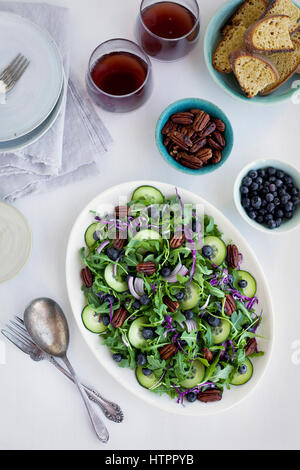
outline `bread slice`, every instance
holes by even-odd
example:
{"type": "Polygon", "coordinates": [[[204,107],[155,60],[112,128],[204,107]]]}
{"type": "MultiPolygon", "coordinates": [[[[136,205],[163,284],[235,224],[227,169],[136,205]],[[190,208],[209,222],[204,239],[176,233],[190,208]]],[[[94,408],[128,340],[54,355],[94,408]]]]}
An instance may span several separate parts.
{"type": "Polygon", "coordinates": [[[273,92],[282,86],[297,70],[300,64],[300,42],[293,39],[293,43],[295,48],[295,52],[289,52],[273,54],[268,57],[272,62],[275,66],[279,74],[279,79],[273,84],[269,85],[260,92],[261,95],[267,95],[273,92]]]}
{"type": "Polygon", "coordinates": [[[269,2],[266,0],[246,0],[242,2],[242,3],[226,23],[221,30],[222,35],[226,35],[230,29],[239,26],[244,26],[247,28],[261,17],[265,11],[268,6],[269,2]]]}
{"type": "Polygon", "coordinates": [[[273,15],[261,19],[248,28],[245,34],[245,44],[247,49],[252,52],[269,53],[292,51],[294,50],[294,46],[291,40],[289,29],[289,17],[286,15],[273,15]]]}
{"type": "Polygon", "coordinates": [[[269,59],[257,54],[249,53],[247,50],[239,49],[230,54],[231,65],[234,73],[242,89],[248,98],[252,98],[258,94],[259,92],[278,80],[279,76],[276,69],[269,59]]]}
{"type": "Polygon", "coordinates": [[[214,53],[212,61],[213,63],[213,67],[219,72],[226,74],[231,72],[232,70],[229,58],[230,53],[237,49],[244,47],[244,35],[247,29],[243,26],[239,26],[238,28],[229,30],[227,34],[222,38],[217,47],[214,53]]]}
{"type": "Polygon", "coordinates": [[[273,0],[270,4],[263,15],[263,17],[268,17],[271,15],[287,15],[290,17],[289,24],[289,32],[292,34],[299,27],[300,13],[300,9],[290,0],[273,0]]]}
{"type": "MultiPolygon", "coordinates": [[[[292,40],[300,41],[300,30],[297,30],[291,37],[292,40]]],[[[297,69],[296,73],[300,74],[300,64],[297,69]]]]}

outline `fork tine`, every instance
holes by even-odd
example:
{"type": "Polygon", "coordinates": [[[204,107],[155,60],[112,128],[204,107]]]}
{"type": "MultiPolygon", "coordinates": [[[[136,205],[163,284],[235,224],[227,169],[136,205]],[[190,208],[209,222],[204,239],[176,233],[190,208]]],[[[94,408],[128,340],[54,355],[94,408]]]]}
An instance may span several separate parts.
{"type": "Polygon", "coordinates": [[[3,73],[2,80],[5,81],[6,81],[10,79],[11,75],[17,68],[22,61],[23,61],[24,58],[21,54],[20,56],[16,62],[10,67],[9,66],[4,74],[3,73]]]}
{"type": "Polygon", "coordinates": [[[4,75],[15,63],[19,58],[20,58],[21,54],[20,52],[10,63],[6,68],[1,71],[0,75],[0,79],[2,79],[4,75]]]}
{"type": "Polygon", "coordinates": [[[2,329],[1,332],[9,341],[20,349],[20,350],[29,355],[31,351],[31,348],[21,341],[16,337],[8,331],[4,329],[2,329]]]}
{"type": "Polygon", "coordinates": [[[11,325],[7,324],[6,327],[6,329],[16,336],[18,338],[24,343],[30,347],[35,346],[35,344],[31,341],[24,335],[17,330],[14,329],[11,325]]]}
{"type": "Polygon", "coordinates": [[[16,322],[12,320],[10,320],[9,323],[11,323],[17,330],[18,331],[23,334],[26,339],[34,345],[36,345],[35,344],[31,338],[25,327],[26,326],[21,325],[16,322]]]}
{"type": "Polygon", "coordinates": [[[17,316],[13,317],[15,318],[15,320],[24,326],[24,323],[23,319],[17,316]]]}
{"type": "Polygon", "coordinates": [[[28,66],[29,64],[29,62],[25,57],[17,66],[10,75],[9,78],[5,79],[6,85],[7,90],[9,90],[20,78],[21,77],[28,66]]]}

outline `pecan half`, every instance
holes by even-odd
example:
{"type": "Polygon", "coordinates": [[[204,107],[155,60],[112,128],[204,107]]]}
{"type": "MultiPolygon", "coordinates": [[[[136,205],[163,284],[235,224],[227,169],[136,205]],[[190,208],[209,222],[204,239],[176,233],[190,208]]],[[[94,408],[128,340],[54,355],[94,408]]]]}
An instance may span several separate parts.
{"type": "Polygon", "coordinates": [[[159,349],[159,354],[160,352],[161,359],[166,360],[170,358],[172,356],[176,354],[177,350],[176,346],[172,343],[171,343],[169,344],[168,344],[159,349]]]}
{"type": "Polygon", "coordinates": [[[167,309],[173,313],[179,308],[179,302],[175,301],[174,301],[170,298],[168,296],[164,296],[163,299],[163,303],[169,308],[167,309]]]}
{"type": "Polygon", "coordinates": [[[222,391],[218,389],[208,389],[202,392],[201,392],[197,395],[197,399],[201,401],[202,402],[211,402],[218,401],[222,399],[222,391]]]}
{"type": "Polygon", "coordinates": [[[211,163],[214,164],[216,164],[220,162],[222,157],[222,152],[219,150],[214,150],[212,160],[211,158],[211,163]]]}
{"type": "Polygon", "coordinates": [[[197,152],[196,157],[200,159],[203,164],[205,164],[212,158],[213,154],[211,149],[209,148],[203,148],[197,152]]]}
{"type": "Polygon", "coordinates": [[[173,142],[177,145],[184,150],[188,150],[193,144],[191,140],[186,136],[185,136],[179,132],[175,131],[173,131],[168,134],[168,135],[173,142]]]}
{"type": "Polygon", "coordinates": [[[192,124],[194,119],[194,115],[192,113],[188,112],[178,112],[180,113],[176,113],[171,116],[171,121],[182,125],[188,125],[192,124]]]}
{"type": "Polygon", "coordinates": [[[196,114],[193,125],[193,129],[197,132],[202,132],[208,124],[210,121],[210,116],[204,111],[201,110],[196,114]]]}
{"type": "Polygon", "coordinates": [[[126,218],[128,216],[130,208],[127,206],[116,206],[115,208],[115,212],[116,218],[126,218]]]}
{"type": "Polygon", "coordinates": [[[171,238],[170,243],[170,248],[174,249],[178,248],[184,244],[186,238],[184,232],[181,236],[177,237],[175,235],[171,238]]]}
{"type": "Polygon", "coordinates": [[[120,306],[115,312],[112,318],[111,323],[115,328],[118,328],[122,326],[127,317],[129,313],[123,306],[120,306]]]}
{"type": "Polygon", "coordinates": [[[218,150],[222,150],[223,148],[219,143],[218,141],[214,139],[215,132],[212,136],[208,137],[208,144],[209,144],[211,148],[218,150]]]}
{"type": "Polygon", "coordinates": [[[136,266],[136,270],[140,273],[141,273],[147,276],[150,275],[154,274],[156,270],[156,264],[153,262],[142,262],[136,266]]]}
{"type": "Polygon", "coordinates": [[[246,357],[253,353],[254,352],[256,352],[257,348],[257,342],[256,338],[249,338],[247,341],[245,348],[245,353],[246,357]]]}
{"type": "Polygon", "coordinates": [[[232,244],[227,246],[227,252],[226,259],[228,266],[232,268],[236,268],[238,266],[239,258],[239,251],[236,245],[232,244]]]}
{"type": "Polygon", "coordinates": [[[213,122],[209,122],[205,128],[201,131],[201,137],[206,137],[215,132],[216,128],[216,124],[213,122]]]}
{"type": "Polygon", "coordinates": [[[88,288],[92,286],[93,282],[93,275],[91,271],[88,267],[86,267],[82,269],[80,275],[81,273],[81,278],[84,285],[88,288]]]}
{"type": "Polygon", "coordinates": [[[161,130],[162,135],[166,135],[173,130],[174,130],[175,125],[174,127],[174,125],[171,121],[167,121],[162,130],[162,132],[161,130]]]}
{"type": "Polygon", "coordinates": [[[227,294],[224,306],[224,312],[225,312],[227,316],[231,316],[234,311],[236,311],[236,305],[234,300],[230,294],[227,294]]]}
{"type": "Polygon", "coordinates": [[[222,148],[223,149],[225,147],[226,143],[224,136],[218,131],[215,131],[213,134],[213,136],[214,140],[218,142],[218,143],[222,148]]]}
{"type": "Polygon", "coordinates": [[[217,118],[213,118],[212,121],[216,124],[216,128],[218,131],[223,133],[224,132],[226,127],[223,121],[217,118]]]}
{"type": "Polygon", "coordinates": [[[180,156],[180,163],[184,166],[189,167],[187,168],[197,169],[201,168],[203,166],[203,162],[196,156],[187,154],[182,152],[180,156]]]}
{"type": "Polygon", "coordinates": [[[114,239],[113,246],[115,249],[120,250],[123,248],[127,240],[124,238],[119,238],[117,233],[117,237],[114,239]]]}
{"type": "Polygon", "coordinates": [[[203,354],[204,359],[206,359],[210,364],[213,360],[213,356],[212,352],[208,349],[209,348],[203,347],[201,351],[202,356],[203,354]]]}
{"type": "Polygon", "coordinates": [[[197,152],[205,146],[207,142],[207,139],[205,138],[199,138],[199,137],[195,140],[193,140],[193,145],[190,149],[189,151],[192,153],[196,153],[197,152]]]}

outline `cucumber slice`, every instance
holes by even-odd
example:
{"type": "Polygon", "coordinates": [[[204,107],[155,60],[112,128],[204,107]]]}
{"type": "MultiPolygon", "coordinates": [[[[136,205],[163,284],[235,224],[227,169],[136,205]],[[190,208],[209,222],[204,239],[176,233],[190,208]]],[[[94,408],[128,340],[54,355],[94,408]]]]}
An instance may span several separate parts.
{"type": "Polygon", "coordinates": [[[108,328],[101,322],[103,321],[99,321],[99,315],[88,305],[84,307],[84,308],[81,315],[84,326],[91,332],[99,334],[105,331],[108,328]]]}
{"type": "Polygon", "coordinates": [[[213,250],[213,254],[210,259],[213,264],[219,265],[223,262],[226,256],[226,246],[224,242],[219,238],[214,236],[207,236],[209,237],[205,237],[203,241],[203,245],[207,245],[210,246],[213,250]]]}
{"type": "Polygon", "coordinates": [[[181,385],[186,388],[191,388],[199,384],[203,381],[205,374],[205,367],[200,361],[196,360],[193,362],[191,374],[189,378],[182,381],[181,385]]]}
{"type": "Polygon", "coordinates": [[[147,376],[144,375],[142,371],[143,367],[142,366],[138,366],[136,369],[136,377],[139,383],[145,388],[150,389],[154,389],[156,384],[159,385],[160,381],[153,373],[151,375],[147,376]]]}
{"type": "Polygon", "coordinates": [[[253,365],[249,358],[246,358],[244,362],[242,363],[247,367],[247,371],[243,374],[240,374],[239,371],[236,372],[230,382],[233,385],[240,385],[244,384],[250,380],[253,374],[253,365]]]}
{"type": "Polygon", "coordinates": [[[224,342],[229,335],[231,330],[231,327],[230,322],[224,319],[221,319],[221,323],[219,326],[211,328],[212,332],[212,337],[214,345],[215,344],[220,344],[224,342]]]}
{"type": "Polygon", "coordinates": [[[147,205],[154,204],[162,204],[164,201],[164,197],[162,193],[156,188],[152,186],[139,186],[133,193],[132,197],[132,201],[136,202],[140,201],[148,203],[147,204],[147,205]]]}
{"type": "Polygon", "coordinates": [[[130,326],[128,333],[128,337],[129,341],[134,348],[140,349],[147,344],[147,340],[142,336],[142,331],[147,321],[146,317],[140,317],[133,321],[133,322],[130,326]]]}
{"type": "Polygon", "coordinates": [[[97,239],[93,237],[99,226],[97,222],[96,223],[92,223],[86,230],[84,238],[85,238],[85,242],[88,248],[90,248],[96,243],[97,239]]]}
{"type": "Polygon", "coordinates": [[[104,277],[108,285],[113,289],[118,292],[123,292],[127,290],[128,290],[128,286],[127,282],[123,280],[121,276],[118,273],[118,268],[117,271],[117,276],[114,276],[113,271],[113,264],[108,264],[105,269],[104,272],[104,277]]]}
{"type": "Polygon", "coordinates": [[[141,241],[150,240],[148,241],[155,240],[162,241],[162,237],[161,236],[157,231],[150,229],[146,229],[145,230],[141,230],[141,231],[136,233],[132,240],[141,241]]]}
{"type": "Polygon", "coordinates": [[[256,282],[252,275],[249,272],[241,270],[237,270],[234,274],[234,287],[247,297],[252,298],[255,294],[257,289],[256,282]],[[242,280],[243,280],[247,282],[247,286],[243,288],[242,288],[237,284],[242,280]]]}
{"type": "Polygon", "coordinates": [[[187,286],[185,288],[185,295],[182,301],[180,301],[180,308],[183,310],[188,310],[193,308],[196,306],[200,299],[201,295],[200,287],[196,284],[192,282],[187,286]]]}

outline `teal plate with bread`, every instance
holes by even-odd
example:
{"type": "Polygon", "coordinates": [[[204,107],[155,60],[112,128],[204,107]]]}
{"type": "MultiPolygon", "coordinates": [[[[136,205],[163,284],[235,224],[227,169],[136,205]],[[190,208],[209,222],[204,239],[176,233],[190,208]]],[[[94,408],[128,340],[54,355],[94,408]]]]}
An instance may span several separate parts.
{"type": "MultiPolygon", "coordinates": [[[[210,74],[215,82],[228,94],[242,101],[257,104],[273,104],[282,102],[288,100],[292,100],[296,105],[300,100],[300,75],[296,73],[291,77],[273,93],[266,96],[258,95],[252,98],[248,98],[244,93],[234,75],[233,72],[227,74],[218,72],[213,66],[212,62],[215,49],[222,37],[221,30],[228,22],[236,11],[244,2],[240,0],[230,0],[218,10],[209,23],[205,34],[204,45],[204,51],[205,61],[210,74]]],[[[299,32],[295,38],[299,40],[299,32]]],[[[294,1],[293,3],[298,6],[294,1]]],[[[298,67],[298,72],[300,71],[298,67]]]]}

